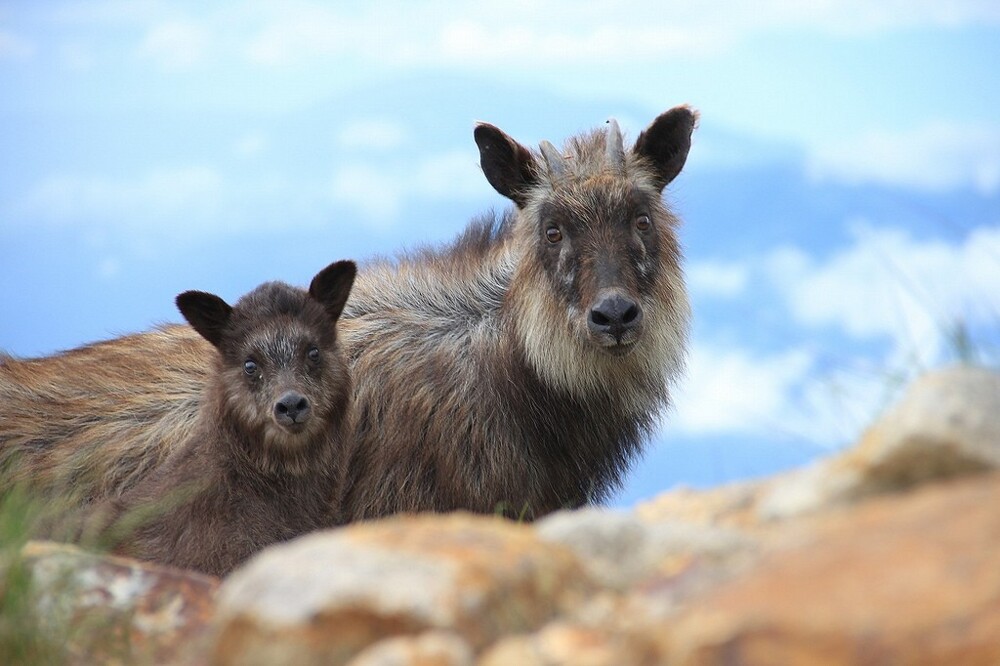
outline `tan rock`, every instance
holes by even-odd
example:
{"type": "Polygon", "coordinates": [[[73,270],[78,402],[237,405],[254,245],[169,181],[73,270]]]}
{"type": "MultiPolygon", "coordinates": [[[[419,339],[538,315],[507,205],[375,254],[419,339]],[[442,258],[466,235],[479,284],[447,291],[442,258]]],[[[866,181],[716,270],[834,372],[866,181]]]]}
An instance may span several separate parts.
{"type": "Polygon", "coordinates": [[[640,581],[674,575],[689,568],[696,562],[705,567],[741,557],[755,548],[756,540],[736,529],[671,520],[653,522],[640,520],[632,514],[595,508],[556,512],[535,525],[541,538],[568,546],[582,560],[592,578],[613,589],[624,590],[640,581]]]}
{"type": "Polygon", "coordinates": [[[685,488],[678,488],[664,493],[636,507],[635,514],[640,519],[649,522],[680,521],[693,524],[730,527],[744,527],[753,526],[757,521],[755,508],[759,498],[767,488],[766,483],[761,481],[750,481],[726,485],[704,490],[685,488]]]}
{"type": "Polygon", "coordinates": [[[30,573],[39,613],[49,622],[49,629],[57,631],[67,639],[66,650],[72,663],[189,663],[205,644],[219,581],[210,577],[124,558],[90,553],[70,545],[47,542],[29,542],[21,551],[22,560],[30,573]]]}
{"type": "Polygon", "coordinates": [[[533,635],[508,637],[487,650],[477,664],[481,666],[621,666],[661,663],[662,653],[655,644],[645,640],[642,635],[630,635],[610,627],[597,627],[558,622],[550,625],[533,635]]]}
{"type": "Polygon", "coordinates": [[[911,494],[869,501],[853,508],[787,524],[782,534],[775,534],[776,546],[752,571],[697,598],[660,630],[672,664],[738,663],[743,664],[1000,664],[1000,509],[1000,475],[992,474],[956,483],[931,486],[911,494]]]}
{"type": "Polygon", "coordinates": [[[226,580],[220,593],[217,636],[212,657],[219,664],[345,663],[362,649],[385,638],[435,630],[456,631],[477,651],[507,633],[530,631],[545,623],[561,610],[579,603],[595,588],[574,556],[566,548],[540,540],[530,527],[491,517],[454,514],[394,518],[315,534],[265,550],[226,580]]]}
{"type": "Polygon", "coordinates": [[[908,489],[925,482],[1000,468],[1000,374],[982,367],[958,366],[927,374],[913,383],[899,403],[885,413],[864,435],[858,445],[837,456],[822,460],[802,470],[775,479],[772,488],[760,502],[759,512],[763,518],[786,518],[884,493],[908,489]]]}
{"type": "Polygon", "coordinates": [[[457,634],[439,631],[433,631],[413,636],[400,636],[383,640],[367,648],[349,662],[348,666],[471,666],[474,662],[474,655],[470,646],[457,634]]]}

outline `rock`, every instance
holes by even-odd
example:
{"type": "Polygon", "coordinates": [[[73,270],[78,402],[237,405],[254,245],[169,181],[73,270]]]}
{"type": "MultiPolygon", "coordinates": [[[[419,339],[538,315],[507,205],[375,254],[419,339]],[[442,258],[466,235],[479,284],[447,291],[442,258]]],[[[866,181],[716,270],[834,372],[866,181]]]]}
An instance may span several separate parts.
{"type": "Polygon", "coordinates": [[[633,636],[607,628],[577,625],[559,622],[551,624],[539,632],[529,636],[515,636],[502,640],[485,652],[477,666],[620,666],[661,663],[661,652],[655,644],[642,640],[642,636],[633,636]]]}
{"type": "Polygon", "coordinates": [[[679,520],[687,523],[703,525],[741,528],[754,526],[758,519],[755,508],[760,496],[768,489],[764,481],[748,481],[702,490],[679,488],[664,493],[649,501],[639,504],[635,511],[636,516],[647,522],[658,522],[679,520]]]}
{"type": "Polygon", "coordinates": [[[899,403],[888,411],[867,431],[858,445],[844,453],[775,480],[772,489],[760,502],[759,514],[766,519],[784,518],[885,493],[908,489],[922,483],[1000,467],[1000,374],[983,368],[959,366],[925,375],[913,384],[899,403]]]}
{"type": "Polygon", "coordinates": [[[72,663],[187,663],[204,647],[219,582],[212,577],[119,557],[90,553],[73,546],[48,542],[30,542],[21,550],[21,561],[30,574],[38,612],[45,620],[49,631],[65,637],[67,658],[72,663]]]}
{"type": "Polygon", "coordinates": [[[367,648],[349,662],[348,666],[472,666],[474,662],[474,654],[469,645],[457,634],[438,631],[433,631],[413,636],[404,636],[385,639],[367,648]]]}
{"type": "Polygon", "coordinates": [[[213,659],[220,664],[345,663],[370,644],[394,636],[411,636],[431,630],[456,631],[477,652],[504,634],[531,631],[584,599],[596,589],[577,560],[566,548],[540,540],[530,527],[491,517],[454,514],[393,518],[315,534],[269,548],[227,578],[221,590],[213,659]]]}
{"type": "Polygon", "coordinates": [[[956,483],[933,485],[913,493],[864,502],[849,510],[822,514],[811,520],[788,523],[774,537],[775,547],[753,570],[697,598],[657,630],[671,664],[757,663],[810,664],[902,663],[925,664],[1000,664],[1000,474],[990,474],[956,483]]]}
{"type": "Polygon", "coordinates": [[[536,528],[541,538],[568,546],[582,561],[592,578],[613,589],[623,590],[643,580],[674,575],[691,567],[696,562],[704,567],[742,556],[752,550],[755,540],[735,529],[708,526],[679,521],[646,522],[628,513],[591,508],[578,510],[558,512],[539,522],[536,528]]]}

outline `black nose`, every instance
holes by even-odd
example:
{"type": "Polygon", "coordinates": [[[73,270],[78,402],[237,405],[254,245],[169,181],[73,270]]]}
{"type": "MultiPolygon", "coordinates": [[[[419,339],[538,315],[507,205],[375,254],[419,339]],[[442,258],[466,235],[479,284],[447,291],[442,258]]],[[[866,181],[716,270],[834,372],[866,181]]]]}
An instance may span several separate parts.
{"type": "Polygon", "coordinates": [[[619,341],[626,332],[637,327],[642,322],[642,311],[637,303],[616,292],[600,299],[595,306],[591,309],[588,323],[589,327],[594,333],[609,334],[619,341]]]}
{"type": "Polygon", "coordinates": [[[295,391],[288,391],[280,398],[274,406],[274,414],[278,424],[285,425],[301,424],[308,420],[311,411],[308,399],[295,391]]]}

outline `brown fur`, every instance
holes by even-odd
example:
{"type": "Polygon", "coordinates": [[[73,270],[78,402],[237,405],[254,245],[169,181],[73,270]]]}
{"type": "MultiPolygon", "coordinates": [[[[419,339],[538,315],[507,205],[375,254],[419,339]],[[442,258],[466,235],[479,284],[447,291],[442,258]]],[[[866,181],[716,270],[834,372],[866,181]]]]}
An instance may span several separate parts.
{"type": "MultiPolygon", "coordinates": [[[[343,508],[347,519],[371,518],[401,511],[464,509],[532,516],[605,498],[618,486],[669,401],[669,388],[683,366],[689,315],[674,217],[659,196],[684,165],[697,115],[683,106],[657,117],[618,162],[608,159],[604,129],[569,140],[560,151],[567,156],[562,173],[555,175],[542,158],[490,125],[476,128],[484,173],[495,189],[515,202],[515,209],[499,218],[476,221],[449,249],[420,252],[363,266],[341,321],[341,338],[354,376],[352,455],[344,482],[343,508]],[[587,320],[597,298],[610,293],[631,299],[643,309],[642,321],[617,338],[593,332],[587,320]],[[559,249],[545,243],[550,222],[563,231],[559,249]],[[650,216],[652,232],[639,234],[635,225],[639,212],[650,216]]],[[[186,327],[174,327],[113,346],[100,390],[115,396],[123,382],[134,390],[125,401],[101,398],[98,404],[86,403],[87,359],[78,359],[72,375],[63,372],[68,359],[10,362],[0,367],[0,448],[25,455],[16,471],[51,482],[66,478],[69,468],[91,471],[88,489],[98,493],[126,487],[187,436],[206,376],[204,347],[186,327]],[[146,355],[146,340],[164,356],[180,359],[177,373],[129,361],[146,355]],[[71,415],[46,408],[45,387],[53,385],[83,403],[71,405],[71,415]],[[45,418],[25,420],[23,414],[44,413],[45,418]]]]}
{"type": "Polygon", "coordinates": [[[123,536],[117,552],[221,576],[264,546],[337,522],[334,503],[351,389],[347,365],[337,341],[335,324],[348,295],[356,271],[353,262],[336,262],[315,277],[308,293],[281,283],[265,283],[239,300],[232,309],[215,295],[189,291],[178,297],[178,306],[195,329],[217,348],[214,365],[189,436],[159,465],[123,495],[96,505],[92,520],[110,522],[123,536]]]}
{"type": "Polygon", "coordinates": [[[618,165],[606,156],[606,132],[598,131],[570,140],[562,151],[567,157],[564,173],[550,177],[541,158],[489,125],[476,129],[484,170],[491,183],[518,206],[501,219],[480,219],[449,249],[418,253],[365,267],[345,312],[343,332],[355,379],[354,450],[345,481],[344,512],[353,520],[405,511],[465,509],[531,517],[605,498],[620,482],[669,399],[668,387],[682,367],[689,315],[674,218],[661,200],[660,190],[681,169],[696,116],[682,107],[661,116],[618,165]],[[587,321],[592,307],[609,291],[634,299],[643,311],[642,325],[623,333],[620,342],[593,332],[587,321]],[[557,225],[563,238],[556,245],[546,241],[546,227],[557,225]],[[633,224],[640,213],[651,218],[651,228],[640,233],[633,224]],[[665,141],[668,148],[647,152],[643,140],[665,141]]]}

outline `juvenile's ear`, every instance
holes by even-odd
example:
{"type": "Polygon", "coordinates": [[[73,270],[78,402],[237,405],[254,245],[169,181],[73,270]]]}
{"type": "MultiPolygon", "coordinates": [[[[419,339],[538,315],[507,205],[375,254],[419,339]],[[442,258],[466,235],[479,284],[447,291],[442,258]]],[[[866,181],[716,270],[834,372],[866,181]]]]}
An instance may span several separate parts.
{"type": "Polygon", "coordinates": [[[537,183],[538,179],[536,163],[529,150],[520,144],[496,127],[487,123],[478,123],[474,131],[474,137],[480,151],[481,167],[490,185],[500,194],[510,199],[520,208],[526,204],[528,190],[537,183]]]}
{"type": "Polygon", "coordinates": [[[199,291],[186,291],[175,298],[176,305],[184,317],[199,334],[216,347],[220,346],[223,331],[228,323],[232,312],[232,307],[219,297],[210,293],[199,291]]]}
{"type": "Polygon", "coordinates": [[[336,261],[320,271],[312,280],[309,289],[310,296],[324,305],[331,317],[336,320],[341,314],[348,298],[356,275],[356,264],[352,261],[336,261]]]}
{"type": "Polygon", "coordinates": [[[658,185],[661,190],[679,174],[685,164],[691,144],[691,136],[698,119],[698,113],[687,106],[678,106],[660,115],[639,136],[633,149],[633,153],[645,157],[653,164],[658,185]]]}

